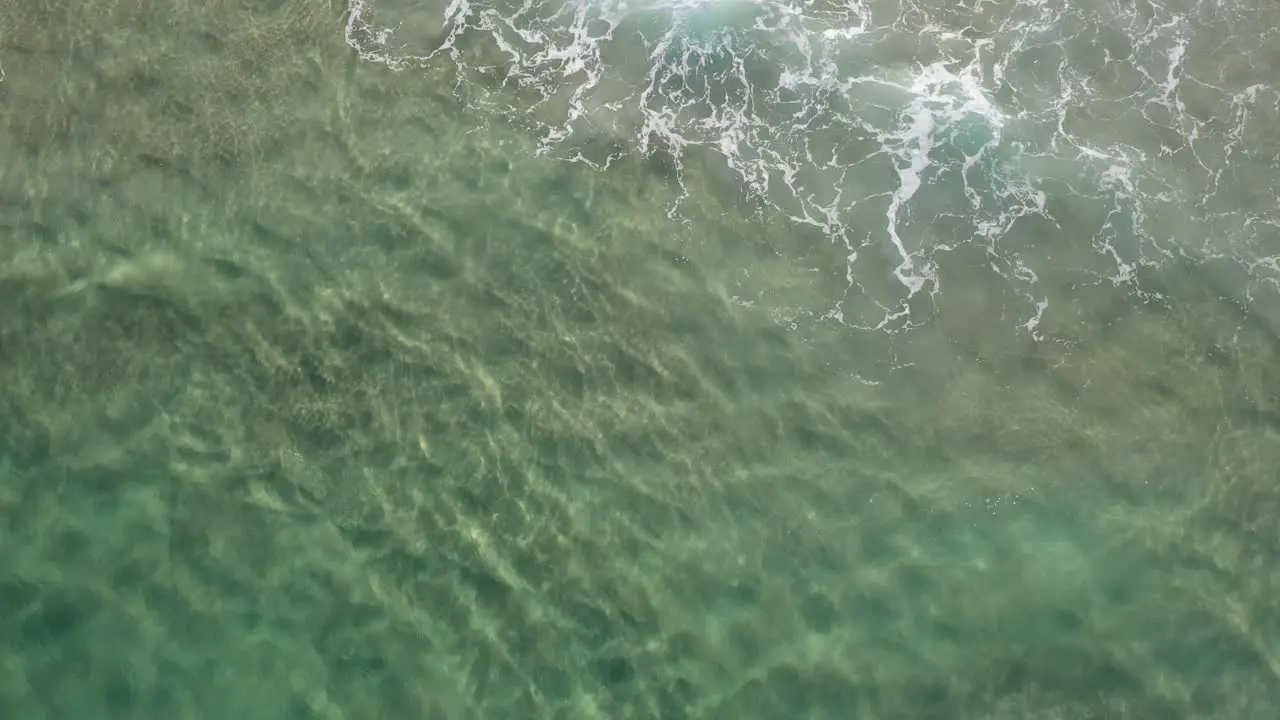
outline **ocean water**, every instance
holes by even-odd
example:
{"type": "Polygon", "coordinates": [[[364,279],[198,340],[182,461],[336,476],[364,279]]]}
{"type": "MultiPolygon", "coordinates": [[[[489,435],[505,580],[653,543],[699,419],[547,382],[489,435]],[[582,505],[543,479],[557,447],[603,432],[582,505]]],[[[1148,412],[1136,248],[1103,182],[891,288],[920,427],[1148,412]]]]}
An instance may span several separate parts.
{"type": "Polygon", "coordinates": [[[0,0],[0,718],[655,719],[1268,719],[1280,716],[1280,141],[1280,8],[1262,0],[1134,2],[863,0],[210,0],[0,0]]]}

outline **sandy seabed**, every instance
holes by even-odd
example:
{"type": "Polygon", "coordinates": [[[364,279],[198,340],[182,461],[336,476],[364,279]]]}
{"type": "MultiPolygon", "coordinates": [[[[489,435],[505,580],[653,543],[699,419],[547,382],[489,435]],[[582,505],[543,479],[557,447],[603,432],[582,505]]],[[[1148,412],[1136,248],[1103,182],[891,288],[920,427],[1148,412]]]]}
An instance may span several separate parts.
{"type": "Polygon", "coordinates": [[[1272,718],[1280,708],[1280,574],[1280,380],[1277,339],[1242,308],[1219,299],[1192,267],[1170,266],[1143,278],[1165,298],[1140,306],[1120,288],[1092,287],[1044,316],[1040,343],[999,320],[1007,299],[973,259],[956,256],[947,302],[912,335],[884,336],[787,316],[786,308],[834,287],[838,278],[801,272],[812,265],[841,267],[835,249],[781,222],[747,216],[693,172],[682,224],[665,213],[679,193],[661,162],[630,158],[605,171],[533,158],[531,137],[462,110],[445,70],[400,73],[362,64],[342,41],[342,6],[323,2],[137,2],[0,3],[0,571],[0,716],[29,718],[1272,718]]]}

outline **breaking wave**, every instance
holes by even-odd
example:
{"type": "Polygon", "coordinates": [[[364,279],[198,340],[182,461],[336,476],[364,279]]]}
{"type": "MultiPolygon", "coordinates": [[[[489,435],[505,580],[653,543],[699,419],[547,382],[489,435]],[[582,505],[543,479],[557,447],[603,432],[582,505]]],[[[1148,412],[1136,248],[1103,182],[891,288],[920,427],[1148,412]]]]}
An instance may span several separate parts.
{"type": "Polygon", "coordinates": [[[1160,295],[1140,287],[1139,270],[1181,259],[1200,263],[1217,292],[1258,314],[1280,335],[1280,303],[1274,301],[1280,269],[1280,215],[1275,208],[1278,143],[1269,127],[1280,121],[1280,97],[1264,69],[1266,34],[1255,27],[1264,8],[1218,5],[1044,1],[716,0],[453,0],[447,5],[399,0],[354,0],[349,9],[347,40],[367,60],[406,70],[443,62],[455,68],[459,94],[472,105],[514,120],[536,132],[541,153],[604,168],[623,154],[667,153],[681,175],[692,152],[714,159],[727,179],[762,206],[824,233],[845,250],[847,290],[871,301],[866,312],[839,300],[814,314],[858,327],[897,330],[925,320],[911,315],[919,297],[940,297],[948,253],[975,250],[1024,300],[1018,323],[1033,334],[1050,300],[1040,276],[1067,267],[1088,282],[1130,287],[1144,302],[1160,295]],[[893,276],[873,293],[857,280],[870,271],[893,276]],[[1237,58],[1225,58],[1220,43],[1229,40],[1237,58]],[[1230,59],[1240,68],[1229,77],[1221,69],[1230,59]]]}

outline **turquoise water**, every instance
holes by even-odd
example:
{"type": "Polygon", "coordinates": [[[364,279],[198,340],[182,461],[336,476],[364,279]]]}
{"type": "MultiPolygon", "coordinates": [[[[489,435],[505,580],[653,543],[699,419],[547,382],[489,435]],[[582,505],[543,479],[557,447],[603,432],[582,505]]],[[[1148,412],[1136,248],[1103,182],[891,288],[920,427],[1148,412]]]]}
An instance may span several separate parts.
{"type": "Polygon", "coordinates": [[[312,1],[0,3],[0,678],[2,718],[1273,718],[1280,709],[1280,477],[1277,119],[1275,11],[1258,2],[1212,5],[649,4],[467,5],[467,12],[392,0],[357,6],[312,1]]]}

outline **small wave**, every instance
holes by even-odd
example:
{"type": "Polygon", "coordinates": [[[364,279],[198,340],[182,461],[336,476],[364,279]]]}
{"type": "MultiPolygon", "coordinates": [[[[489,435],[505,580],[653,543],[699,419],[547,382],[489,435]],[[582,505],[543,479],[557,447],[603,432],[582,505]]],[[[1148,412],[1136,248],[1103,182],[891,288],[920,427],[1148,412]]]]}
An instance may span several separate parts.
{"type": "Polygon", "coordinates": [[[884,312],[878,321],[850,320],[837,297],[822,316],[878,329],[901,329],[925,320],[911,317],[911,300],[924,293],[937,297],[946,279],[937,258],[963,244],[980,244],[995,270],[1026,299],[1021,324],[1033,333],[1049,297],[1039,283],[1049,257],[1070,258],[1084,248],[1092,257],[1079,265],[1101,282],[1129,286],[1146,300],[1137,270],[1176,258],[1232,257],[1254,277],[1267,269],[1265,247],[1280,224],[1274,211],[1242,221],[1233,209],[1210,213],[1205,195],[1227,192],[1227,167],[1240,160],[1252,108],[1264,97],[1280,105],[1274,88],[1262,81],[1236,93],[1216,85],[1205,95],[1220,113],[1206,120],[1185,99],[1190,87],[1207,84],[1188,70],[1197,46],[1195,17],[1159,7],[1150,14],[1062,2],[926,4],[851,0],[569,0],[561,2],[458,0],[436,7],[399,0],[352,0],[347,39],[366,59],[404,69],[444,60],[454,65],[472,103],[533,128],[543,154],[605,167],[622,154],[669,153],[679,169],[693,150],[718,156],[733,181],[768,210],[826,234],[846,252],[847,298],[866,264],[875,264],[897,280],[897,290],[870,298],[884,312]],[[603,137],[610,152],[593,155],[584,148],[603,137]],[[486,69],[494,83],[475,82],[475,70],[486,69]],[[1233,127],[1222,124],[1227,109],[1237,113],[1233,127]],[[1176,209],[1183,220],[1170,224],[1166,217],[1176,209]],[[1221,239],[1205,247],[1206,232],[1221,239]]]}

